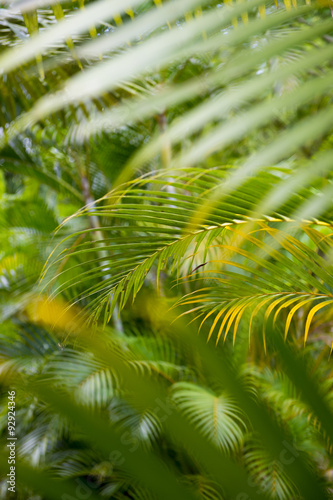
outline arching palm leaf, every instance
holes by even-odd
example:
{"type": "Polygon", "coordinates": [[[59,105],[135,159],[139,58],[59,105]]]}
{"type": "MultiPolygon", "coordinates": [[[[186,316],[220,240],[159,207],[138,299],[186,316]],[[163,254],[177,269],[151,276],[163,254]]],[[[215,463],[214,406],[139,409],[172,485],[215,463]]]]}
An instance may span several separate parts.
{"type": "Polygon", "coordinates": [[[229,453],[234,452],[240,447],[243,439],[245,429],[245,425],[240,412],[235,405],[231,397],[225,394],[217,395],[196,385],[184,382],[174,384],[172,390],[172,399],[179,408],[182,413],[197,427],[199,431],[218,447],[229,453]]]}
{"type": "MultiPolygon", "coordinates": [[[[301,191],[286,202],[278,197],[280,178],[277,174],[267,174],[247,180],[242,187],[218,201],[207,211],[202,213],[200,223],[196,225],[198,207],[205,206],[217,183],[222,183],[227,173],[222,170],[185,169],[170,177],[165,174],[145,178],[126,189],[116,191],[100,201],[92,213],[102,220],[104,237],[100,244],[105,256],[94,258],[89,244],[81,244],[65,257],[69,268],[63,270],[58,283],[52,276],[52,268],[57,268],[63,257],[54,252],[48,264],[46,275],[52,278],[45,283],[57,283],[54,294],[77,285],[77,279],[68,278],[82,258],[87,261],[87,269],[80,279],[83,294],[75,299],[98,296],[92,302],[97,317],[103,309],[106,322],[116,300],[120,298],[120,307],[124,307],[130,297],[135,298],[150,270],[155,268],[158,283],[161,271],[171,264],[173,269],[186,266],[189,282],[203,281],[199,291],[181,299],[181,303],[195,308],[209,316],[215,312],[215,319],[209,337],[220,319],[221,325],[217,336],[218,340],[225,328],[224,338],[234,322],[234,337],[239,322],[246,309],[252,310],[252,318],[260,311],[267,311],[266,322],[271,314],[277,316],[284,307],[290,307],[285,329],[287,335],[292,317],[301,306],[312,305],[305,328],[305,340],[315,312],[331,304],[333,281],[331,267],[311,246],[319,247],[321,251],[328,252],[331,246],[330,237],[323,239],[321,229],[329,228],[331,216],[327,211],[323,213],[320,206],[315,218],[317,229],[311,227],[311,221],[307,220],[302,231],[298,230],[299,218],[311,195],[314,203],[318,199],[302,186],[301,191]],[[275,199],[272,210],[259,217],[256,211],[258,200],[257,191],[259,183],[262,202],[267,205],[266,199],[275,199]],[[102,277],[103,281],[93,282],[102,277]],[[212,259],[212,249],[216,253],[212,259]]],[[[81,232],[66,237],[66,245],[81,232]]],[[[86,209],[76,216],[92,215],[86,209]]]]}

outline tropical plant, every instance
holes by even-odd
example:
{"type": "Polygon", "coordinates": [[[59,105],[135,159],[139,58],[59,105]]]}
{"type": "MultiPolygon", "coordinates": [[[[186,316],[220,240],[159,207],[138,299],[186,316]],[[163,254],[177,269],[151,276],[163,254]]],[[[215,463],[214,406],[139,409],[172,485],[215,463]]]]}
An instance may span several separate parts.
{"type": "MultiPolygon", "coordinates": [[[[332,264],[332,85],[333,27],[330,2],[305,3],[252,0],[234,3],[196,0],[160,1],[127,0],[62,2],[23,0],[8,3],[0,11],[1,124],[0,237],[2,338],[0,343],[2,400],[1,425],[3,443],[7,437],[7,391],[16,388],[18,437],[17,498],[65,499],[84,498],[180,499],[330,498],[332,494],[332,373],[329,356],[332,340],[333,269],[332,264]]],[[[6,454],[1,454],[1,468],[7,472],[6,454]]],[[[3,480],[1,494],[6,498],[8,485],[3,480]]]]}
{"type": "MultiPolygon", "coordinates": [[[[17,481],[49,498],[67,498],[66,493],[78,499],[79,494],[71,491],[82,489],[91,496],[97,492],[108,498],[167,498],[171,491],[179,498],[240,498],[248,494],[258,498],[290,498],[300,493],[302,498],[329,498],[314,470],[325,472],[332,436],[330,421],[331,401],[316,385],[326,374],[327,366],[311,378],[297,354],[278,345],[269,347],[270,354],[279,366],[274,371],[246,362],[246,354],[238,352],[238,367],[229,365],[228,350],[217,351],[193,340],[193,334],[183,325],[181,329],[182,340],[172,340],[175,332],[163,344],[158,336],[119,336],[107,330],[96,337],[80,332],[80,344],[61,346],[53,336],[39,328],[22,325],[13,342],[3,342],[2,359],[7,384],[17,387],[17,401],[21,402],[16,416],[19,423],[17,432],[21,437],[20,456],[42,470],[46,468],[62,480],[50,480],[52,489],[40,479],[40,473],[21,462],[17,463],[17,481]],[[177,462],[178,480],[170,470],[160,467],[160,459],[177,462]],[[154,468],[156,476],[142,472],[147,465],[154,468]],[[281,360],[288,369],[285,375],[282,370],[281,360]],[[296,373],[292,368],[295,362],[300,364],[296,373]],[[189,340],[193,348],[192,353],[188,348],[189,340]]],[[[27,498],[29,490],[20,490],[23,498],[27,498]]],[[[7,426],[5,413],[1,425],[7,426]]]]}

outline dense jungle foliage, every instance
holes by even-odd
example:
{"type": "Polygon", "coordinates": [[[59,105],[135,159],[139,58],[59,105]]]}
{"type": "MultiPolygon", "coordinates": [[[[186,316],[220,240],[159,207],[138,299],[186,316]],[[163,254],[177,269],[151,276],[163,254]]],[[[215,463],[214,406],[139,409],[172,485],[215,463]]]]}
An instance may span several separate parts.
{"type": "Polygon", "coordinates": [[[333,3],[329,0],[268,0],[211,1],[207,0],[17,0],[2,2],[0,10],[0,391],[0,498],[23,500],[196,500],[321,500],[333,498],[333,380],[332,376],[333,312],[333,3]]]}

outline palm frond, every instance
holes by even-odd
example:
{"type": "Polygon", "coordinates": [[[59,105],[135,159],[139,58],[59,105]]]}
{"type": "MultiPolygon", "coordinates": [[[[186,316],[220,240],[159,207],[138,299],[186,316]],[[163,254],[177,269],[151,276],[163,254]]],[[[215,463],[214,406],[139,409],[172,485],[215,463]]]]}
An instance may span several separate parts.
{"type": "Polygon", "coordinates": [[[236,406],[232,398],[226,394],[217,395],[205,389],[193,384],[183,382],[172,385],[172,399],[180,410],[207,439],[213,443],[219,448],[228,453],[237,451],[242,443],[246,427],[240,411],[236,406]]]}
{"type": "MultiPolygon", "coordinates": [[[[200,223],[196,224],[198,206],[204,206],[214,190],[217,182],[222,183],[226,175],[224,170],[185,169],[170,177],[163,173],[145,178],[111,194],[101,200],[94,210],[86,209],[78,213],[77,217],[96,215],[102,220],[104,238],[100,243],[104,257],[94,256],[89,242],[81,244],[64,256],[69,267],[56,276],[52,277],[52,269],[57,268],[64,257],[54,252],[46,270],[46,283],[53,286],[53,295],[78,285],[73,269],[80,265],[75,259],[85,259],[86,271],[80,276],[81,294],[75,298],[79,301],[90,295],[97,317],[102,311],[107,322],[117,299],[122,309],[130,297],[135,298],[150,270],[155,269],[158,284],[162,270],[171,265],[171,269],[183,269],[186,281],[193,282],[204,279],[203,288],[180,300],[183,305],[197,306],[210,317],[212,309],[216,312],[216,321],[210,332],[209,338],[219,319],[224,319],[217,338],[220,338],[223,328],[228,332],[233,322],[237,326],[246,308],[253,308],[253,316],[266,304],[265,309],[276,317],[283,307],[293,305],[286,324],[285,335],[297,309],[313,303],[305,330],[306,339],[313,315],[322,308],[330,305],[333,281],[331,267],[308,243],[322,239],[321,228],[330,228],[331,214],[319,212],[320,219],[303,221],[304,228],[300,233],[298,221],[289,218],[301,213],[307,197],[317,198],[304,188],[285,203],[283,198],[275,197],[274,210],[258,218],[256,211],[258,200],[254,193],[260,183],[262,200],[273,197],[279,190],[280,175],[264,173],[262,177],[248,178],[238,190],[216,202],[206,215],[203,210],[200,223]],[[213,282],[224,285],[211,289],[213,282]],[[308,241],[302,243],[302,231],[308,241]],[[212,254],[214,249],[216,258],[209,259],[212,254]],[[211,285],[205,287],[206,278],[211,285]]],[[[68,235],[64,241],[66,245],[85,231],[68,235]]],[[[331,246],[330,238],[326,237],[326,245],[331,246]]]]}
{"type": "MultiPolygon", "coordinates": [[[[40,100],[32,111],[15,122],[6,135],[6,140],[33,123],[73,102],[86,101],[118,87],[126,80],[132,80],[142,75],[146,68],[146,58],[149,54],[151,63],[166,64],[175,59],[186,59],[193,54],[204,53],[218,49],[222,46],[227,48],[240,45],[255,35],[294,18],[297,10],[290,10],[280,13],[273,13],[259,20],[253,20],[241,30],[227,31],[230,21],[260,4],[257,0],[222,9],[218,7],[212,11],[208,8],[202,15],[190,21],[180,30],[175,27],[164,33],[146,37],[144,43],[134,45],[117,57],[96,64],[86,72],[77,74],[70,78],[62,92],[40,100]],[[208,40],[200,38],[203,30],[212,36],[208,40]],[[225,29],[222,34],[218,30],[222,25],[225,29]],[[179,43],[185,47],[180,52],[179,43]]],[[[178,18],[197,4],[194,0],[184,0],[173,5],[167,3],[160,9],[147,13],[131,22],[120,26],[114,36],[103,36],[76,51],[80,59],[100,56],[102,52],[111,53],[117,47],[127,43],[128,39],[154,30],[169,18],[174,19],[178,18]]],[[[47,49],[49,44],[72,34],[78,29],[85,31],[91,22],[111,16],[119,6],[115,5],[104,9],[96,2],[87,9],[58,24],[24,45],[17,54],[10,51],[0,59],[0,64],[5,72],[9,72],[36,55],[36,50],[47,49]]],[[[330,28],[329,24],[309,29],[307,38],[296,32],[293,40],[289,40],[291,47],[326,33],[330,28]]],[[[245,70],[239,70],[241,61],[236,58],[226,75],[227,80],[245,70]]],[[[180,92],[176,92],[174,103],[188,99],[188,93],[180,88],[180,92]]],[[[277,42],[275,49],[277,55],[288,47],[288,43],[277,42]]],[[[311,6],[298,7],[298,16],[311,11],[311,6]]],[[[202,92],[202,84],[194,82],[190,85],[195,92],[202,92]]],[[[269,58],[269,52],[273,49],[269,47],[264,56],[258,52],[259,60],[269,58]]],[[[102,116],[100,120],[109,127],[110,120],[102,116]]],[[[212,83],[216,86],[219,78],[211,74],[212,83]]],[[[157,105],[160,109],[164,100],[157,98],[157,105]]],[[[256,58],[251,54],[251,64],[256,65],[256,58]]],[[[290,67],[285,73],[290,75],[294,72],[290,67]]],[[[308,67],[314,66],[309,59],[308,67]]],[[[122,4],[122,10],[126,10],[126,5],[122,4]]],[[[246,61],[246,51],[242,57],[246,61]]]]}
{"type": "Polygon", "coordinates": [[[258,445],[258,443],[247,442],[245,446],[244,455],[244,460],[253,484],[260,486],[264,491],[269,492],[270,498],[279,499],[290,498],[297,495],[297,491],[292,483],[284,471],[284,465],[278,461],[272,461],[258,445]]]}

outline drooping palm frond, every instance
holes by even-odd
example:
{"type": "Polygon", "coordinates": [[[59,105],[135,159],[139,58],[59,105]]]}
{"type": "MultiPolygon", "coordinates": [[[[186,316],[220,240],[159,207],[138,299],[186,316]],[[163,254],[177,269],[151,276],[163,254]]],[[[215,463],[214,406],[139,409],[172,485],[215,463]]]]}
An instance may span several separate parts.
{"type": "MultiPolygon", "coordinates": [[[[237,374],[222,355],[209,345],[200,345],[200,367],[187,356],[189,338],[197,345],[197,340],[185,327],[179,332],[176,326],[174,334],[179,340],[176,345],[170,336],[168,351],[173,350],[179,360],[186,359],[190,368],[193,364],[192,374],[184,373],[185,380],[178,382],[170,381],[165,385],[159,377],[152,378],[149,371],[121,370],[121,364],[131,366],[136,358],[149,364],[151,358],[162,349],[140,338],[137,350],[133,338],[128,338],[128,348],[116,336],[112,344],[110,334],[105,332],[88,341],[94,352],[88,351],[83,338],[75,339],[75,350],[68,339],[68,344],[50,351],[44,345],[50,335],[41,332],[35,343],[41,351],[38,356],[43,362],[38,365],[40,385],[36,383],[36,371],[29,371],[28,363],[19,365],[29,387],[28,392],[22,378],[16,383],[22,385],[17,395],[21,397],[20,422],[20,456],[26,461],[42,464],[46,461],[54,477],[60,476],[65,489],[64,478],[84,481],[89,478],[89,484],[96,484],[94,491],[101,495],[110,493],[121,499],[129,491],[134,499],[154,497],[154,484],[128,470],[128,457],[135,456],[133,471],[137,468],[137,455],[143,461],[152,456],[176,457],[181,484],[190,485],[190,492],[198,491],[205,498],[232,498],[247,486],[250,492],[255,487],[259,499],[270,498],[287,499],[298,491],[304,479],[304,474],[294,480],[294,474],[303,458],[310,459],[314,444],[320,437],[321,431],[313,420],[307,424],[307,414],[288,410],[304,407],[303,403],[289,378],[272,372],[264,376],[261,365],[237,374]],[[97,380],[102,368],[121,380],[121,386],[103,402],[98,400],[102,385],[97,380]],[[80,389],[75,391],[78,382],[95,372],[96,384],[87,399],[80,397],[80,389]],[[112,354],[118,343],[122,348],[117,364],[112,354]],[[156,396],[145,394],[152,384],[159,388],[156,396]],[[275,419],[280,427],[281,435],[272,434],[275,419]],[[262,432],[270,432],[270,443],[262,442],[262,432]],[[293,434],[297,447],[290,441],[289,429],[296,426],[293,434]],[[283,468],[286,459],[290,465],[290,457],[296,460],[287,469],[283,468]],[[29,419],[23,417],[26,405],[30,408],[29,419]],[[261,421],[264,404],[268,409],[265,419],[261,421]],[[102,426],[104,438],[95,438],[102,426]],[[90,438],[95,440],[93,448],[86,443],[90,438]],[[75,392],[75,397],[70,400],[65,394],[75,392]],[[115,443],[116,436],[116,452],[107,443],[115,443]],[[227,388],[227,392],[215,388],[220,385],[227,388]],[[292,405],[286,400],[290,395],[293,399],[292,405]],[[232,461],[226,458],[232,451],[232,461]],[[250,391],[248,381],[249,375],[251,380],[250,391]],[[197,383],[198,377],[205,383],[197,383]],[[231,489],[234,495],[225,493],[231,489]]],[[[311,485],[320,493],[319,483],[311,473],[307,478],[307,489],[311,485]]],[[[17,346],[6,354],[8,359],[17,357],[20,347],[17,341],[17,346]]],[[[321,450],[315,467],[320,469],[325,452],[321,450]]],[[[43,481],[32,489],[44,492],[43,481]]],[[[325,404],[326,399],[318,391],[319,401],[325,404]]],[[[279,361],[285,357],[277,351],[276,356],[279,361]]],[[[26,339],[22,336],[22,354],[26,339]]],[[[171,354],[164,353],[165,358],[173,359],[171,354]]],[[[319,378],[312,373],[312,381],[319,378]]],[[[6,418],[0,422],[6,427],[6,418]]],[[[21,478],[21,465],[20,461],[18,468],[21,478]]],[[[31,359],[31,353],[27,353],[27,360],[31,359]]],[[[304,386],[302,378],[297,384],[304,386]]],[[[183,497],[185,489],[178,494],[183,497]]],[[[321,419],[313,407],[314,414],[321,419]]],[[[303,490],[302,497],[308,498],[303,490]]],[[[320,496],[327,499],[324,492],[320,496]]]]}
{"type": "MultiPolygon", "coordinates": [[[[223,255],[214,261],[215,271],[202,271],[203,288],[181,299],[180,303],[187,306],[196,306],[203,318],[200,326],[210,317],[213,321],[207,338],[210,338],[216,328],[216,344],[221,337],[225,340],[229,331],[233,328],[233,342],[241,319],[246,312],[251,312],[248,322],[249,342],[255,316],[264,313],[263,339],[265,343],[265,326],[271,317],[275,322],[284,311],[288,312],[284,328],[284,334],[286,339],[294,315],[300,310],[304,310],[304,343],[307,339],[312,320],[316,312],[332,304],[332,267],[308,245],[278,228],[273,228],[265,224],[259,226],[257,236],[250,236],[239,229],[227,229],[249,243],[249,250],[228,244],[217,244],[223,255]],[[275,249],[276,244],[282,247],[282,251],[275,249]]],[[[305,228],[305,234],[310,233],[310,242],[312,234],[321,235],[318,230],[305,228]]]]}
{"type": "MultiPolygon", "coordinates": [[[[43,59],[52,66],[53,44],[60,43],[77,33],[87,33],[94,22],[101,25],[98,39],[77,45],[76,56],[87,61],[86,71],[71,72],[59,92],[43,97],[29,110],[7,127],[3,140],[4,145],[24,129],[69,106],[89,106],[99,98],[123,88],[125,80],[132,82],[127,88],[134,89],[137,80],[148,75],[146,63],[148,57],[152,67],[164,68],[175,61],[186,61],[195,54],[197,58],[209,55],[212,62],[195,72],[194,77],[170,78],[171,84],[161,88],[157,77],[147,95],[127,92],[117,100],[111,99],[95,117],[72,124],[70,139],[78,137],[80,142],[95,132],[114,130],[158,115],[158,135],[128,161],[117,182],[132,175],[133,171],[153,162],[161,151],[162,166],[170,170],[163,180],[168,186],[164,200],[154,191],[148,209],[141,209],[140,224],[150,228],[143,233],[155,236],[153,243],[143,241],[124,224],[110,239],[108,226],[99,232],[97,245],[95,234],[96,224],[114,215],[92,204],[89,209],[92,239],[81,244],[70,254],[69,261],[74,265],[63,268],[57,258],[52,262],[61,269],[59,290],[72,299],[88,302],[96,317],[102,314],[107,323],[118,300],[122,309],[130,296],[138,293],[153,262],[157,262],[157,280],[164,264],[173,256],[176,268],[190,253],[190,245],[197,252],[202,243],[208,249],[216,236],[228,232],[220,226],[238,221],[287,217],[297,220],[313,220],[325,212],[331,192],[330,183],[310,197],[310,192],[302,193],[303,203],[296,197],[288,201],[284,188],[274,190],[267,187],[280,179],[253,178],[267,195],[255,200],[244,196],[249,187],[244,179],[297,153],[298,157],[288,175],[294,188],[298,181],[305,187],[320,182],[320,177],[330,171],[331,154],[325,144],[316,146],[317,153],[306,165],[300,152],[311,141],[319,141],[332,128],[332,114],[329,106],[332,81],[330,62],[333,53],[329,35],[333,24],[317,6],[300,6],[292,10],[287,2],[279,13],[274,8],[258,18],[256,10],[261,4],[255,0],[232,6],[209,5],[191,0],[176,3],[167,2],[160,8],[139,8],[140,2],[133,3],[139,14],[133,21],[122,23],[112,32],[102,26],[106,20],[126,11],[130,5],[116,3],[103,10],[103,2],[94,2],[83,11],[75,11],[73,16],[59,22],[22,45],[4,53],[0,60],[4,73],[15,73],[20,64],[27,63],[43,51],[43,59]],[[189,188],[187,176],[196,175],[195,169],[179,176],[173,170],[206,162],[207,158],[217,155],[216,163],[224,163],[223,154],[230,148],[226,158],[232,162],[221,177],[203,178],[189,188]],[[285,113],[287,129],[279,123],[274,124],[277,134],[273,141],[259,140],[254,152],[247,147],[241,155],[236,150],[253,129],[264,129],[273,120],[278,122],[285,113]],[[190,21],[186,13],[200,5],[204,7],[201,15],[190,21]],[[234,19],[250,13],[241,30],[236,29],[234,19]],[[316,113],[311,112],[302,119],[302,111],[315,104],[316,113]],[[156,217],[159,204],[164,206],[164,220],[156,217]],[[185,235],[184,230],[190,223],[199,230],[185,235]],[[109,264],[116,255],[118,262],[109,273],[109,264]],[[185,106],[181,117],[174,108],[180,105],[185,106]],[[177,191],[185,181],[188,191],[177,191]],[[75,274],[80,269],[80,284],[76,281],[75,274]],[[303,180],[297,168],[307,172],[303,180]],[[303,15],[306,19],[300,23],[295,17],[303,15]],[[200,102],[185,108],[200,96],[200,102]],[[160,28],[170,21],[168,31],[160,28]],[[94,257],[82,264],[82,257],[94,257]],[[174,202],[165,207],[169,197],[174,202]],[[85,272],[84,265],[94,267],[85,272]],[[193,206],[199,204],[200,214],[193,206]],[[120,241],[126,235],[127,243],[120,241]],[[306,203],[305,196],[312,198],[306,203]]],[[[117,209],[117,219],[124,221],[137,216],[138,198],[146,195],[146,189],[132,187],[128,194],[118,191],[122,207],[117,209]],[[132,202],[125,207],[125,198],[132,202]]],[[[89,233],[73,229],[78,238],[89,233]]],[[[327,215],[319,221],[329,224],[331,218],[327,215]]],[[[93,202],[94,197],[86,195],[84,201],[93,202]]],[[[191,268],[207,265],[202,262],[191,268]]]]}
{"type": "MultiPolygon", "coordinates": [[[[0,10],[1,50],[0,145],[5,147],[0,163],[4,176],[0,215],[1,315],[13,319],[2,324],[0,343],[0,381],[1,385],[0,440],[7,443],[7,390],[17,390],[17,465],[18,500],[31,499],[38,493],[44,500],[81,497],[144,500],[288,499],[327,500],[331,494],[332,397],[331,368],[324,352],[317,357],[323,340],[331,345],[333,292],[332,227],[332,23],[329,5],[252,0],[240,2],[101,0],[68,4],[50,0],[24,0],[0,10]],[[120,305],[123,333],[104,327],[120,305]],[[33,284],[50,252],[42,282],[45,293],[37,298],[33,284]],[[311,338],[300,359],[289,344],[301,344],[311,338]],[[316,365],[303,363],[307,353],[316,358],[316,365]],[[159,305],[156,293],[166,296],[167,307],[159,305]],[[82,325],[87,312],[96,324],[82,325]],[[260,338],[267,339],[267,352],[261,351],[260,338]],[[48,235],[67,217],[52,240],[48,235]],[[207,338],[221,340],[217,349],[207,338]],[[144,177],[124,183],[139,172],[144,177]],[[200,325],[205,337],[195,335],[200,325]],[[242,365],[252,360],[247,372],[242,365]]],[[[0,453],[0,468],[8,473],[7,455],[0,453]]],[[[0,496],[7,489],[4,481],[0,483],[0,496]]]]}
{"type": "MultiPolygon", "coordinates": [[[[172,177],[165,173],[147,177],[103,198],[91,213],[91,208],[80,211],[76,217],[96,215],[101,219],[103,238],[99,243],[104,256],[95,256],[89,243],[83,243],[63,255],[55,251],[47,264],[45,283],[52,285],[54,295],[78,286],[74,271],[77,265],[86,269],[80,277],[80,294],[75,297],[76,302],[91,296],[91,303],[96,318],[103,312],[106,322],[117,299],[122,309],[130,298],[135,298],[152,268],[158,284],[162,270],[170,267],[179,277],[179,269],[183,272],[182,280],[191,283],[199,282],[200,287],[181,299],[179,303],[215,319],[209,334],[211,336],[220,319],[221,324],[217,337],[218,341],[224,331],[224,339],[234,323],[234,337],[240,320],[246,310],[252,310],[249,331],[254,317],[260,311],[266,311],[265,321],[274,314],[274,320],[284,307],[290,312],[285,329],[286,336],[292,319],[298,308],[310,306],[305,327],[305,341],[315,312],[331,304],[333,280],[331,266],[315,249],[328,255],[331,248],[330,224],[331,216],[321,195],[302,185],[288,200],[282,191],[284,171],[246,178],[241,187],[200,213],[200,206],[205,208],[217,185],[227,182],[226,170],[185,169],[174,173],[172,177]],[[58,276],[52,276],[52,269],[56,269],[65,257],[67,265],[58,276]],[[311,220],[302,218],[309,204],[316,207],[311,220]],[[256,213],[259,202],[266,207],[265,215],[256,213]],[[255,195],[260,184],[260,198],[255,195]]],[[[66,237],[60,249],[78,237],[81,231],[66,237]]],[[[330,151],[325,158],[329,165],[331,155],[330,151]]]]}
{"type": "Polygon", "coordinates": [[[218,447],[222,448],[226,453],[235,452],[240,446],[243,439],[246,427],[240,411],[235,405],[234,401],[226,394],[218,395],[196,385],[188,383],[177,383],[172,386],[172,399],[180,410],[193,424],[199,431],[218,447]]]}
{"type": "Polygon", "coordinates": [[[260,485],[262,489],[268,493],[270,497],[276,499],[291,498],[297,494],[295,487],[285,473],[285,465],[278,460],[272,461],[258,445],[258,443],[248,441],[244,448],[244,460],[251,479],[251,483],[255,485],[260,485]]]}
{"type": "Polygon", "coordinates": [[[113,373],[93,358],[77,351],[66,348],[54,357],[48,365],[46,375],[63,387],[70,388],[78,400],[91,407],[105,407],[112,397],[117,389],[118,383],[113,373]]]}
{"type": "MultiPolygon", "coordinates": [[[[183,421],[177,411],[167,407],[166,417],[162,422],[175,441],[178,448],[183,448],[188,455],[186,468],[190,467],[193,475],[197,476],[197,481],[189,481],[187,472],[185,472],[184,483],[196,486],[194,491],[201,490],[199,476],[205,471],[209,470],[210,488],[206,482],[206,471],[204,475],[202,487],[206,492],[208,498],[219,498],[219,490],[222,486],[222,498],[234,498],[227,491],[237,492],[250,491],[255,487],[256,494],[255,498],[261,499],[266,498],[268,487],[272,488],[268,497],[277,498],[288,498],[291,492],[295,493],[304,481],[304,475],[300,476],[302,480],[296,479],[297,485],[293,486],[289,476],[290,471],[296,471],[301,465],[301,454],[288,442],[287,455],[283,452],[287,435],[281,440],[272,434],[277,440],[277,458],[275,465],[272,461],[271,453],[275,445],[267,442],[269,453],[265,457],[266,449],[260,454],[258,445],[254,442],[256,449],[250,446],[242,451],[246,454],[241,458],[242,466],[232,464],[225,456],[225,449],[211,444],[209,435],[197,431],[201,428],[201,419],[195,422],[198,409],[202,410],[202,404],[199,409],[195,404],[196,399],[189,396],[188,391],[197,393],[206,398],[211,396],[210,392],[192,384],[174,384],[174,395],[178,394],[180,398],[175,397],[175,402],[179,407],[190,418],[183,421]],[[280,470],[279,459],[283,466],[286,456],[291,466],[288,470],[280,470]],[[290,462],[290,449],[294,451],[294,463],[290,462]],[[244,483],[244,459],[247,478],[244,483]],[[221,465],[224,472],[221,476],[221,465]],[[192,469],[199,468],[198,472],[192,469]],[[237,476],[237,481],[232,480],[237,476]],[[279,476],[275,476],[279,470],[279,476]]],[[[32,391],[39,398],[46,400],[55,413],[60,413],[76,426],[89,439],[88,429],[93,429],[94,448],[98,448],[98,454],[84,453],[82,446],[76,452],[74,443],[68,453],[58,457],[55,461],[55,470],[63,471],[68,463],[68,477],[85,474],[97,478],[100,470],[102,491],[115,491],[122,499],[122,494],[126,489],[126,476],[136,470],[138,457],[147,464],[155,452],[154,448],[143,452],[142,448],[133,440],[134,435],[123,433],[127,427],[122,425],[117,431],[110,422],[105,420],[97,413],[93,415],[82,405],[72,404],[64,393],[59,393],[58,388],[52,395],[49,387],[45,391],[42,386],[31,385],[32,391]],[[121,451],[120,457],[126,460],[116,459],[116,464],[112,463],[113,451],[110,455],[109,442],[116,443],[117,450],[121,451]],[[136,461],[130,462],[131,455],[135,457],[136,461]],[[104,437],[98,431],[102,428],[104,437]],[[131,463],[136,466],[132,469],[131,463]]],[[[226,379],[222,374],[226,368],[226,364],[222,363],[216,351],[212,351],[213,357],[206,360],[206,351],[201,349],[202,360],[211,373],[230,387],[234,397],[243,401],[245,413],[258,433],[258,421],[252,419],[254,414],[248,409],[252,406],[258,416],[260,412],[252,395],[248,394],[247,401],[241,399],[242,382],[226,379]],[[217,369],[222,371],[218,374],[217,369]]],[[[140,477],[134,474],[133,484],[129,488],[132,492],[133,498],[138,499],[151,494],[154,499],[155,482],[149,480],[148,476],[143,478],[140,470],[140,477]]],[[[142,403],[141,392],[145,388],[139,383],[138,376],[127,380],[126,386],[130,387],[137,392],[137,401],[142,403]]],[[[327,498],[326,494],[317,481],[312,473],[308,472],[307,487],[315,488],[321,498],[327,498]]],[[[183,499],[187,493],[191,496],[192,488],[178,490],[174,493],[183,499]]],[[[155,472],[160,482],[167,468],[163,467],[160,471],[155,472]]],[[[266,426],[270,427],[273,415],[267,414],[266,426]]],[[[310,499],[313,491],[307,496],[303,486],[302,497],[310,499]]],[[[132,424],[136,426],[135,419],[126,420],[130,428],[132,424]]],[[[37,490],[44,491],[43,483],[39,483],[37,490]]],[[[164,399],[165,393],[161,386],[160,398],[164,399]]],[[[159,454],[163,452],[164,447],[158,450],[159,454]]],[[[167,475],[168,481],[174,476],[167,475]]],[[[21,473],[21,463],[18,467],[21,473]]],[[[110,415],[112,423],[112,411],[110,415]]],[[[282,426],[280,432],[284,432],[282,426]]],[[[157,497],[161,498],[160,492],[157,497]]]]}
{"type": "MultiPolygon", "coordinates": [[[[180,29],[175,25],[168,31],[160,33],[157,29],[167,21],[182,19],[185,13],[203,2],[183,0],[173,4],[168,2],[159,9],[146,10],[133,21],[120,25],[113,34],[105,30],[98,39],[78,48],[77,53],[79,58],[97,59],[103,53],[106,57],[102,62],[95,64],[84,73],[78,72],[74,77],[70,78],[61,92],[40,100],[32,111],[15,122],[7,134],[7,139],[26,127],[67,105],[91,99],[117,88],[126,80],[136,80],[146,73],[146,60],[148,56],[151,64],[165,65],[174,60],[185,60],[193,55],[211,53],[222,48],[227,51],[221,55],[228,63],[224,70],[215,72],[215,65],[211,66],[207,75],[203,74],[204,83],[196,79],[159,92],[150,103],[148,99],[130,100],[118,109],[112,110],[110,117],[107,112],[77,126],[87,135],[94,131],[119,127],[123,121],[127,122],[149,116],[186,101],[190,98],[205,92],[211,92],[247,73],[251,75],[265,66],[269,67],[270,58],[327,34],[331,29],[329,22],[295,31],[287,40],[276,38],[263,50],[260,44],[251,43],[259,35],[270,29],[283,26],[287,21],[292,22],[296,15],[302,15],[312,11],[312,7],[300,6],[295,10],[288,9],[284,12],[273,12],[258,21],[252,11],[261,3],[255,0],[238,5],[205,9],[202,16],[193,19],[180,29]],[[251,15],[250,22],[238,30],[229,30],[231,20],[249,11],[251,15]],[[115,57],[108,58],[119,47],[123,48],[131,39],[133,44],[115,57]],[[137,36],[143,36],[143,41],[137,43],[137,36]],[[209,35],[208,39],[202,36],[203,31],[209,35]]],[[[80,30],[84,32],[95,19],[101,22],[114,14],[126,10],[126,4],[109,6],[105,10],[96,2],[89,5],[84,12],[76,12],[71,18],[36,36],[21,47],[5,53],[0,62],[4,72],[9,72],[36,56],[36,51],[48,50],[51,44],[80,30]]],[[[319,63],[322,67],[330,56],[330,44],[318,51],[311,51],[304,60],[297,61],[296,67],[287,66],[282,69],[280,81],[292,77],[297,71],[313,70],[319,63]],[[314,65],[312,57],[318,59],[314,65]]],[[[191,113],[185,118],[193,123],[193,130],[202,128],[210,120],[219,118],[225,114],[223,107],[216,106],[212,113],[210,105],[206,102],[194,112],[196,119],[192,119],[191,113]]],[[[257,90],[251,85],[235,94],[238,103],[263,95],[263,90],[269,88],[269,82],[277,78],[273,75],[262,75],[257,90]]],[[[251,113],[259,120],[258,125],[268,120],[264,109],[251,113]]],[[[299,96],[300,103],[308,100],[306,86],[299,96]]],[[[326,90],[314,83],[319,95],[326,90]]],[[[213,139],[208,136],[204,147],[211,149],[208,144],[213,139]]],[[[174,128],[175,139],[182,122],[174,128]]],[[[214,133],[221,136],[218,126],[214,133]]],[[[182,127],[183,135],[186,127],[182,127]]]]}

